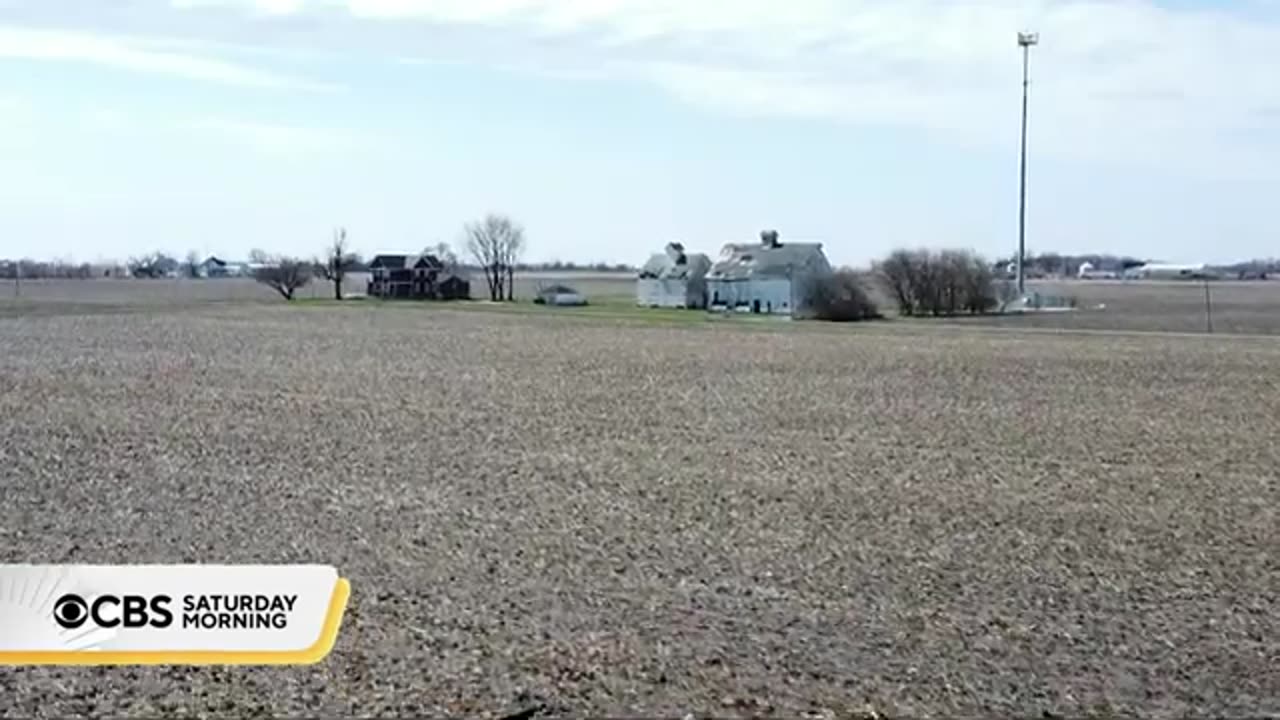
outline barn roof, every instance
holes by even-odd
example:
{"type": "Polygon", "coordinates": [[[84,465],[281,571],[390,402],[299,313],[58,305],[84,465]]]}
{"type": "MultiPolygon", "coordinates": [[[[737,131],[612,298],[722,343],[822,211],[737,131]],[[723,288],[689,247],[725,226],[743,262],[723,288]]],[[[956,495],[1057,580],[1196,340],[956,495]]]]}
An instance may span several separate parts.
{"type": "Polygon", "coordinates": [[[666,252],[652,255],[641,269],[638,277],[644,279],[695,279],[705,276],[712,264],[708,256],[701,253],[685,253],[681,244],[673,243],[667,246],[666,252]]]}
{"type": "Polygon", "coordinates": [[[758,243],[725,245],[719,258],[712,267],[708,277],[712,279],[747,279],[755,277],[786,277],[798,270],[817,270],[829,267],[829,263],[823,252],[821,243],[789,242],[773,245],[758,243]]]}

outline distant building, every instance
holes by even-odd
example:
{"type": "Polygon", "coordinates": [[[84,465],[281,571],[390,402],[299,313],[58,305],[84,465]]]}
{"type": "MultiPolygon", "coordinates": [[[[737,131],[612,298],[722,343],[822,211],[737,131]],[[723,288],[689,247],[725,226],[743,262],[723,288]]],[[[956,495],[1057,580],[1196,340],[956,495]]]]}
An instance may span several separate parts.
{"type": "Polygon", "coordinates": [[[707,255],[698,253],[688,254],[681,243],[669,243],[663,253],[653,255],[640,271],[637,282],[637,305],[644,307],[693,308],[700,309],[707,307],[707,288],[706,277],[713,264],[707,255]]]}
{"type": "Polygon", "coordinates": [[[250,274],[250,269],[247,263],[227,261],[215,256],[211,256],[197,266],[197,273],[200,277],[211,278],[241,277],[250,274]]]}
{"type": "Polygon", "coordinates": [[[1120,276],[1116,271],[1104,270],[1097,268],[1090,262],[1084,262],[1079,268],[1077,275],[1079,279],[1091,280],[1110,279],[1116,279],[1120,276]]]}
{"type": "Polygon", "coordinates": [[[1127,269],[1124,274],[1125,279],[1212,279],[1218,277],[1217,273],[1203,264],[1183,265],[1149,263],[1143,265],[1127,269]]]}
{"type": "Polygon", "coordinates": [[[387,299],[468,299],[470,295],[470,283],[465,278],[447,271],[441,261],[432,253],[418,254],[379,254],[369,264],[370,279],[367,284],[367,296],[387,299]]]}
{"type": "Polygon", "coordinates": [[[457,274],[447,273],[437,278],[436,287],[436,299],[443,300],[463,300],[470,299],[470,281],[457,274]]]}
{"type": "Polygon", "coordinates": [[[832,269],[820,243],[781,243],[777,231],[765,231],[758,244],[727,244],[707,275],[707,292],[711,308],[766,314],[802,315],[811,308],[815,285],[820,278],[831,273],[832,269]]]}

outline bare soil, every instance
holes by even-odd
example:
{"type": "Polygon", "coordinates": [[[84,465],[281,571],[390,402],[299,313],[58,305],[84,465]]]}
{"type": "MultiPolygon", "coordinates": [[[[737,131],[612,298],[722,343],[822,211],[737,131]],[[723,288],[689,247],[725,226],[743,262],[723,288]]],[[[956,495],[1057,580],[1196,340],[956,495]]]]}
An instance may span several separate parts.
{"type": "Polygon", "coordinates": [[[353,598],[334,653],[321,665],[302,668],[0,668],[0,716],[499,715],[535,708],[545,715],[1074,716],[1129,713],[1152,717],[1280,714],[1280,447],[1280,341],[1259,339],[986,332],[940,325],[876,325],[777,333],[723,324],[672,327],[404,306],[203,303],[149,312],[13,312],[0,318],[0,560],[7,562],[328,562],[353,581],[353,598]]]}

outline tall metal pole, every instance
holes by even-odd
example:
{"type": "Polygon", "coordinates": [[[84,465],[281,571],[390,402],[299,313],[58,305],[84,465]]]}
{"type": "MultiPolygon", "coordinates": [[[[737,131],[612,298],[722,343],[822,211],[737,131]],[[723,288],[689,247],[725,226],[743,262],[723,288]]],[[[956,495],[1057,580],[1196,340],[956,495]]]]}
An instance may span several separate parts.
{"type": "Polygon", "coordinates": [[[1017,289],[1020,298],[1025,294],[1025,238],[1026,212],[1027,142],[1029,75],[1029,57],[1030,47],[1038,42],[1038,35],[1030,33],[1019,33],[1018,40],[1023,52],[1023,72],[1022,95],[1020,174],[1019,228],[1019,243],[1017,261],[1017,289]]]}

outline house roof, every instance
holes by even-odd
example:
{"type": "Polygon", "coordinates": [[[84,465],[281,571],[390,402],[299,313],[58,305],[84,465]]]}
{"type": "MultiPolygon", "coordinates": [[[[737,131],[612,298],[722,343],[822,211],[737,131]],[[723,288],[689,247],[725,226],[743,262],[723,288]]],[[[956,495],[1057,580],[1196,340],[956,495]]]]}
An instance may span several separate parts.
{"type": "Polygon", "coordinates": [[[756,277],[787,277],[796,270],[820,270],[829,268],[830,264],[823,252],[821,243],[805,242],[790,242],[773,245],[767,245],[762,243],[732,244],[725,245],[719,258],[711,268],[708,277],[712,279],[748,279],[756,277]]]}
{"type": "Polygon", "coordinates": [[[414,269],[419,267],[440,268],[444,266],[434,254],[426,253],[383,253],[375,256],[368,264],[369,271],[378,268],[391,270],[414,269]]]}
{"type": "Polygon", "coordinates": [[[408,264],[411,254],[377,254],[369,264],[370,269],[376,268],[397,269],[404,269],[408,264]]]}

